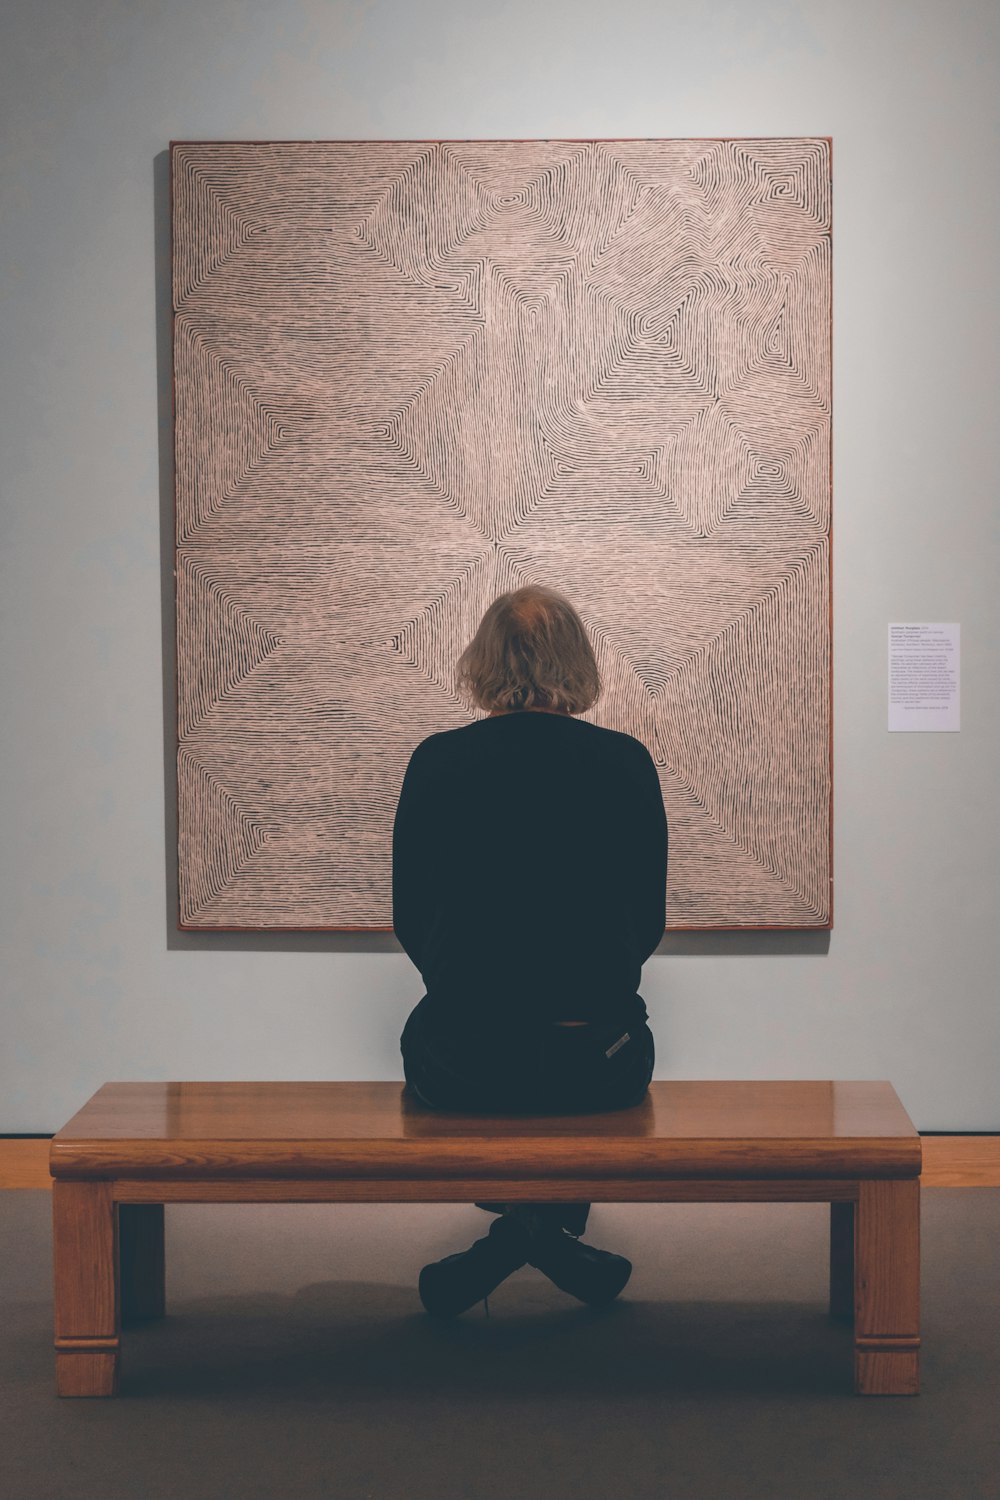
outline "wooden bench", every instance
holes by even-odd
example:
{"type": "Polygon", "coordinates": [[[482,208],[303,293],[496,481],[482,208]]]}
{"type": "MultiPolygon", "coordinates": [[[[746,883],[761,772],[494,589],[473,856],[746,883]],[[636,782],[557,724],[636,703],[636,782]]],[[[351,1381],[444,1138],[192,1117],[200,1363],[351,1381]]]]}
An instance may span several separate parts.
{"type": "Polygon", "coordinates": [[[711,1201],[821,1201],[830,1203],[830,1314],[854,1324],[854,1383],[859,1394],[918,1393],[920,1138],[890,1083],[882,1081],[654,1081],[644,1102],[628,1111],[576,1116],[461,1116],[431,1111],[413,1100],[401,1084],[388,1082],[106,1083],[52,1139],[56,1376],[60,1396],[111,1396],[118,1388],[121,1323],[164,1313],[164,1204],[173,1202],[469,1202],[474,1200],[632,1202],[711,1201]]]}

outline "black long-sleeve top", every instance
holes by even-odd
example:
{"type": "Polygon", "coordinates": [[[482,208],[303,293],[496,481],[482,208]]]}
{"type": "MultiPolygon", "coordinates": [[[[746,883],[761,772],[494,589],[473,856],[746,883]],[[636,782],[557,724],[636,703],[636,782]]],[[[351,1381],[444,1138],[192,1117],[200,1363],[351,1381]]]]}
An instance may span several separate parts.
{"type": "Polygon", "coordinates": [[[638,991],[641,967],[664,932],[668,834],[661,789],[653,758],[639,739],[569,715],[544,711],[513,711],[431,735],[416,746],[406,770],[393,824],[393,929],[422,976],[429,1006],[443,1021],[474,1028],[487,1018],[637,1022],[648,1014],[638,991]]]}

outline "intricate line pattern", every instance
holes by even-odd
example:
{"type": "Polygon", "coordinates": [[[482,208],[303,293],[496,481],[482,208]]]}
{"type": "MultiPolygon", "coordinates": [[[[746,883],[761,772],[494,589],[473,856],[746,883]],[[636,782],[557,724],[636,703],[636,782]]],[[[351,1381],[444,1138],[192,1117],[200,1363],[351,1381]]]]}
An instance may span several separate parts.
{"type": "Polygon", "coordinates": [[[391,925],[391,823],[407,758],[418,739],[478,714],[454,692],[453,664],[495,594],[529,580],[551,584],[573,599],[591,631],[606,689],[586,718],[642,738],[659,766],[671,829],[669,927],[824,926],[829,920],[830,157],[825,138],[740,140],[181,143],[173,151],[177,542],[180,922],[191,928],[383,928],[391,925]]]}

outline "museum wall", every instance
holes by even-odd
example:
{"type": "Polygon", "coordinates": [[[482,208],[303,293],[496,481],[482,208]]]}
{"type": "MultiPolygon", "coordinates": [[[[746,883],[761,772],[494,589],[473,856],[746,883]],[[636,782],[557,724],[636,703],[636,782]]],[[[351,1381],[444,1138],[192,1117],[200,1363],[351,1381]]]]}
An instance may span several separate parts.
{"type": "Polygon", "coordinates": [[[921,1130],[1000,1130],[995,914],[998,879],[997,714],[998,230],[1000,15],[992,3],[859,0],[476,4],[476,0],[258,0],[5,0],[2,53],[3,397],[0,407],[3,508],[3,964],[0,970],[0,1132],[53,1132],[106,1079],[402,1078],[397,1035],[422,986],[392,935],[177,933],[167,146],[174,139],[831,135],[833,139],[834,928],[832,933],[673,934],[645,966],[643,990],[657,1039],[657,1078],[890,1078],[921,1130]],[[957,735],[886,732],[886,623],[900,620],[962,622],[964,727],[957,735]]]}

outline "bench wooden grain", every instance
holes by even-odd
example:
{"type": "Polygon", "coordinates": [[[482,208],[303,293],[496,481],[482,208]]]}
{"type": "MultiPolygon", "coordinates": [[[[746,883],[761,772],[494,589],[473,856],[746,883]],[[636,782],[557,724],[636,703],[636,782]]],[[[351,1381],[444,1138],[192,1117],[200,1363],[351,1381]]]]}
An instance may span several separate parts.
{"type": "Polygon", "coordinates": [[[684,1081],[653,1082],[643,1103],[628,1110],[572,1116],[475,1116],[429,1111],[398,1082],[129,1082],[105,1084],[52,1139],[56,1378],[60,1396],[111,1396],[118,1391],[122,1323],[164,1314],[164,1204],[174,1202],[769,1201],[830,1202],[830,1315],[854,1324],[854,1389],[861,1394],[916,1394],[919,1388],[919,1267],[920,1137],[888,1081],[684,1081]]]}

